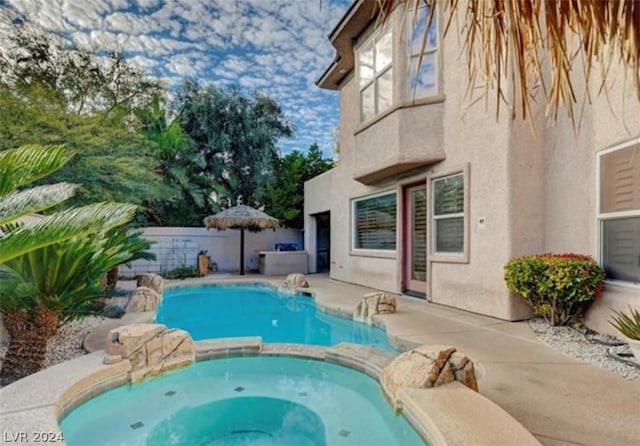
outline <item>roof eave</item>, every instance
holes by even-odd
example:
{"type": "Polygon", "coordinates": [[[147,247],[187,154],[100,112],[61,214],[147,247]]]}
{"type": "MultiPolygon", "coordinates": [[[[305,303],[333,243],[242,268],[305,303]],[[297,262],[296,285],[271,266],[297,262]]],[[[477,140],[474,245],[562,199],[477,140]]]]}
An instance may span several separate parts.
{"type": "Polygon", "coordinates": [[[337,53],[336,57],[329,67],[325,70],[316,83],[320,88],[335,90],[339,89],[339,84],[354,68],[354,63],[353,45],[357,38],[371,23],[376,17],[378,10],[378,2],[371,0],[356,0],[328,36],[337,53]]]}

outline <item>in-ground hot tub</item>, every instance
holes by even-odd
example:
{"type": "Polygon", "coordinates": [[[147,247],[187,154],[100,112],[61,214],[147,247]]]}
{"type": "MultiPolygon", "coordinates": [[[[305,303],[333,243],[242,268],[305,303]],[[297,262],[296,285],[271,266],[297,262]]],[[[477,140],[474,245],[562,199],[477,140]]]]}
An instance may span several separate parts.
{"type": "Polygon", "coordinates": [[[116,445],[243,445],[247,444],[280,445],[424,445],[423,441],[403,416],[395,415],[382,395],[379,384],[367,375],[339,365],[314,360],[267,356],[219,359],[200,362],[194,365],[136,385],[126,385],[107,392],[77,407],[60,423],[68,445],[116,445]]]}

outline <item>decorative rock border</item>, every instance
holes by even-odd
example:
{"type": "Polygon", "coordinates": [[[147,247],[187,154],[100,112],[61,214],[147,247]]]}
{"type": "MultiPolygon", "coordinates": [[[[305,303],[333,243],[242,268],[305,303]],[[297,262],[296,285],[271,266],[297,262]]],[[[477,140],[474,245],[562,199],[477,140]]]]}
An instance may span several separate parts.
{"type": "Polygon", "coordinates": [[[354,311],[353,316],[354,321],[365,323],[372,326],[374,316],[378,314],[391,314],[396,312],[397,308],[396,298],[384,292],[372,292],[364,295],[354,311]]]}
{"type": "MultiPolygon", "coordinates": [[[[98,394],[128,382],[132,364],[127,360],[109,365],[103,364],[104,352],[100,351],[49,368],[21,380],[0,390],[0,422],[5,432],[16,433],[51,432],[52,444],[64,444],[58,422],[72,409],[98,394]]],[[[539,441],[505,411],[481,395],[458,383],[454,382],[436,388],[428,389],[415,389],[403,388],[398,391],[398,399],[401,404],[403,414],[421,436],[432,446],[475,444],[499,444],[539,445],[539,441]]],[[[384,368],[393,360],[393,356],[372,347],[346,343],[327,348],[323,347],[294,344],[263,344],[259,337],[196,341],[196,357],[198,361],[215,358],[263,355],[293,357],[327,361],[361,371],[378,380],[384,368]]],[[[20,444],[38,444],[31,435],[20,444]]]]}

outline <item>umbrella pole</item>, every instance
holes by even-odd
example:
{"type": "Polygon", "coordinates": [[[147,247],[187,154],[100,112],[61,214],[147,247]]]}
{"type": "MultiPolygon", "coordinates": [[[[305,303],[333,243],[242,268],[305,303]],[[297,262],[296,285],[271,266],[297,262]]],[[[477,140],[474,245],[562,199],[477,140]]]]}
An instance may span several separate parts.
{"type": "Polygon", "coordinates": [[[244,263],[244,228],[241,228],[240,237],[240,275],[244,275],[245,274],[244,263]]]}

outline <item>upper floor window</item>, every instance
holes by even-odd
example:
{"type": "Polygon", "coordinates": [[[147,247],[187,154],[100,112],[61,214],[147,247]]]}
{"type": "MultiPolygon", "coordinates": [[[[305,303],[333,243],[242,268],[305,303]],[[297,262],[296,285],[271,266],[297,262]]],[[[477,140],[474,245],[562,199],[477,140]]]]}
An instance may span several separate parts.
{"type": "Polygon", "coordinates": [[[622,148],[607,151],[600,155],[600,206],[598,218],[599,224],[601,263],[607,274],[606,278],[634,282],[640,282],[640,141],[622,148]]]}
{"type": "Polygon", "coordinates": [[[388,28],[372,39],[358,51],[359,81],[361,120],[364,121],[374,116],[388,108],[392,105],[393,81],[392,64],[393,42],[391,29],[388,28]]]}
{"type": "Polygon", "coordinates": [[[437,17],[435,13],[427,34],[427,26],[429,21],[430,9],[427,5],[420,6],[416,13],[409,13],[407,17],[408,22],[407,27],[409,39],[408,43],[409,61],[408,65],[409,73],[409,98],[418,99],[435,95],[438,91],[438,59],[437,55],[438,35],[437,17]]]}

